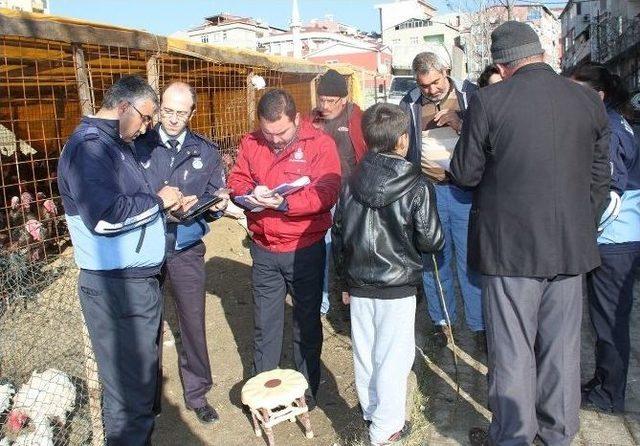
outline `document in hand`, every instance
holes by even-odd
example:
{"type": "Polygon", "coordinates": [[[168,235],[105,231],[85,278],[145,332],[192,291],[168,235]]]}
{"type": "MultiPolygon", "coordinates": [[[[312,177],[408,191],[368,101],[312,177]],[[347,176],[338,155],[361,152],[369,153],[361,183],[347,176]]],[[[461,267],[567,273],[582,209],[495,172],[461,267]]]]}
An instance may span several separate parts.
{"type": "Polygon", "coordinates": [[[455,130],[448,126],[431,129],[422,132],[422,138],[421,159],[431,164],[435,164],[445,170],[449,171],[450,161],[459,137],[455,130]]]}
{"type": "MultiPolygon", "coordinates": [[[[269,197],[278,194],[284,197],[310,184],[310,178],[307,176],[303,176],[290,183],[283,183],[271,190],[265,197],[269,197]]],[[[265,209],[264,207],[251,203],[247,198],[255,196],[251,194],[244,195],[236,196],[234,200],[237,204],[252,212],[259,212],[265,209]]]]}

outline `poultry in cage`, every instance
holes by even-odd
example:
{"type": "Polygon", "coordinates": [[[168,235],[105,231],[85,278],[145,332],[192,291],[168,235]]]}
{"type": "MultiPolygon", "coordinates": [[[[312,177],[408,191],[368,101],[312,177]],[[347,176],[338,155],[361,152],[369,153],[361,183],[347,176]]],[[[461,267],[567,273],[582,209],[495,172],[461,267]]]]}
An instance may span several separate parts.
{"type": "Polygon", "coordinates": [[[17,442],[24,428],[28,426],[34,428],[33,432],[38,432],[46,440],[50,431],[51,422],[61,428],[67,424],[67,416],[74,410],[76,401],[76,388],[67,374],[59,370],[51,368],[41,373],[34,371],[26,384],[22,385],[13,397],[13,404],[7,417],[6,430],[17,442]],[[45,425],[50,429],[46,430],[39,427],[45,425]]]}
{"type": "MultiPolygon", "coordinates": [[[[22,252],[28,257],[30,261],[38,261],[44,259],[45,249],[45,242],[51,238],[52,233],[47,227],[43,225],[39,219],[39,208],[35,212],[32,208],[33,196],[30,192],[23,192],[20,197],[14,196],[11,200],[11,205],[9,219],[9,228],[11,229],[8,247],[9,251],[17,251],[22,252]]],[[[52,201],[50,206],[57,211],[55,205],[52,201]]]]}

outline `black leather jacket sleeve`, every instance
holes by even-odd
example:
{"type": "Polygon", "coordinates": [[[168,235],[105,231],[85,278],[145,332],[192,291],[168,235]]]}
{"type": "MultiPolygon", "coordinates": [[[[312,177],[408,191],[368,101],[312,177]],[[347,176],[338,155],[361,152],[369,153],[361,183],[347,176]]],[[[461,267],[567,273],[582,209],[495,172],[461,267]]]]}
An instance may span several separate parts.
{"type": "Polygon", "coordinates": [[[441,250],[444,245],[444,239],[440,222],[436,206],[436,199],[433,186],[428,180],[420,180],[425,183],[425,187],[420,188],[420,193],[416,194],[412,204],[413,219],[415,223],[414,242],[416,249],[423,253],[432,253],[441,250]]]}

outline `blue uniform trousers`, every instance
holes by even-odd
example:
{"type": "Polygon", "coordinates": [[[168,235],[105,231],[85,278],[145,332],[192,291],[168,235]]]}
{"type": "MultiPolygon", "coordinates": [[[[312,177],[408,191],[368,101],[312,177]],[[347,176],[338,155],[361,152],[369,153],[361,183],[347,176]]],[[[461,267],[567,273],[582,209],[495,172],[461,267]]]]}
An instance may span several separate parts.
{"type": "Polygon", "coordinates": [[[158,375],[159,334],[162,308],[158,277],[136,278],[119,278],[100,275],[81,269],[78,285],[79,298],[97,362],[100,379],[103,386],[103,415],[108,446],[141,446],[150,444],[155,418],[153,411],[158,375]]]}

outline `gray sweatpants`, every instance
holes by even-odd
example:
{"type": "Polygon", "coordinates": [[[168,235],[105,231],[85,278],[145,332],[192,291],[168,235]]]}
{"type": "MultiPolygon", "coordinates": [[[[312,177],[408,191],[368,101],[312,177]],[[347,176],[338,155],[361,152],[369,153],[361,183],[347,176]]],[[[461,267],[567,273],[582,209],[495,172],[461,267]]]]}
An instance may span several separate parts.
{"type": "Polygon", "coordinates": [[[487,327],[489,370],[489,407],[494,413],[489,432],[492,445],[530,445],[538,434],[545,444],[553,446],[568,445],[579,429],[580,385],[580,331],[582,311],[582,276],[559,276],[551,280],[517,277],[483,276],[483,302],[487,327]]]}
{"type": "Polygon", "coordinates": [[[371,442],[375,444],[384,442],[392,435],[403,428],[405,421],[405,408],[407,380],[415,358],[415,341],[414,332],[416,301],[415,296],[397,299],[386,299],[364,298],[352,296],[350,306],[352,338],[356,387],[364,419],[371,421],[369,433],[371,442]]]}

